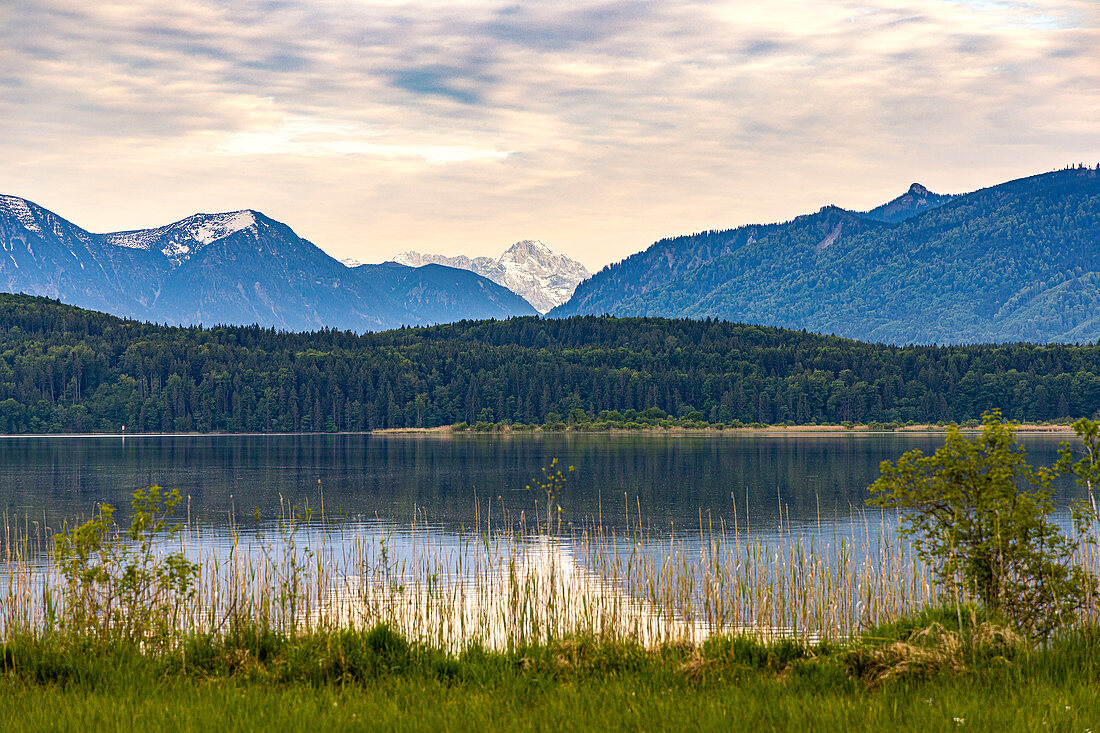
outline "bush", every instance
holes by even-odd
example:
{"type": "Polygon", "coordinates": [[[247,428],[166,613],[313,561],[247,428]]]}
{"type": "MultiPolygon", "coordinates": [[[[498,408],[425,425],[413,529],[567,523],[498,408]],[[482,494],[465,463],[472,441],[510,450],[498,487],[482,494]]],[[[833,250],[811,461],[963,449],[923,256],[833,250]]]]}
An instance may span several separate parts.
{"type": "Polygon", "coordinates": [[[1002,422],[999,411],[984,414],[982,432],[973,438],[962,435],[955,425],[949,428],[945,444],[930,457],[915,449],[901,456],[896,464],[884,460],[880,477],[870,488],[874,495],[868,503],[902,510],[902,534],[913,536],[920,556],[931,564],[938,583],[958,600],[964,596],[977,598],[990,612],[1035,638],[1045,638],[1054,629],[1072,622],[1085,597],[1086,586],[1094,581],[1072,562],[1073,545],[1050,519],[1053,508],[1050,489],[1054,473],[1046,467],[1035,468],[1028,464],[1024,449],[1016,442],[1014,425],[1002,422]]]}
{"type": "MultiPolygon", "coordinates": [[[[186,559],[181,551],[158,556],[155,545],[158,535],[172,537],[180,529],[179,525],[169,526],[166,521],[181,498],[177,490],[166,493],[156,485],[134,491],[131,502],[132,513],[129,530],[124,531],[113,524],[114,506],[101,503],[92,519],[70,530],[61,532],[55,539],[56,562],[64,583],[61,624],[67,631],[104,636],[118,635],[131,640],[163,640],[177,627],[188,602],[194,597],[198,566],[186,559]]],[[[50,624],[57,616],[48,591],[45,600],[50,624]]]]}
{"type": "MultiPolygon", "coordinates": [[[[1085,451],[1084,456],[1074,462],[1071,447],[1063,442],[1060,452],[1059,469],[1073,473],[1078,484],[1085,489],[1087,499],[1074,507],[1075,518],[1079,524],[1086,526],[1100,521],[1100,508],[1097,504],[1096,491],[1100,489],[1100,423],[1083,418],[1073,423],[1072,427],[1082,442],[1085,451]]],[[[1095,542],[1096,536],[1094,532],[1091,536],[1095,542]]]]}

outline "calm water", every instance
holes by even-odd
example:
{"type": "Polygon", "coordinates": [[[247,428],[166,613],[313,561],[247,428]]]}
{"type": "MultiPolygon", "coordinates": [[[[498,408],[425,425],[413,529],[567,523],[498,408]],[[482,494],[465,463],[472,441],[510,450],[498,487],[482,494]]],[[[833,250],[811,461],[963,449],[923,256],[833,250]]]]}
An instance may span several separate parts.
{"type": "MultiPolygon", "coordinates": [[[[930,452],[943,443],[943,435],[913,435],[689,436],[580,434],[541,436],[349,436],[345,435],[126,437],[0,437],[0,510],[11,516],[45,520],[49,526],[89,515],[99,501],[125,507],[133,489],[155,483],[184,495],[194,522],[215,530],[226,527],[234,511],[238,521],[249,522],[255,508],[263,519],[275,519],[281,504],[318,506],[323,498],[326,514],[361,521],[408,522],[417,514],[436,526],[450,530],[473,525],[478,510],[529,518],[542,494],[524,489],[552,459],[576,467],[557,498],[564,523],[600,518],[606,527],[621,529],[641,515],[644,526],[657,535],[697,533],[699,522],[732,525],[755,532],[773,533],[779,526],[781,506],[784,525],[799,534],[848,532],[855,521],[879,521],[864,509],[868,486],[878,474],[879,463],[914,447],[930,452]]],[[[1062,436],[1024,436],[1032,462],[1053,463],[1062,436]]],[[[1071,481],[1058,485],[1063,501],[1078,494],[1071,481]]]]}
{"type": "MultiPolygon", "coordinates": [[[[864,508],[868,485],[877,477],[879,463],[916,447],[930,453],[943,443],[943,435],[530,435],[272,436],[0,437],[0,509],[9,519],[27,517],[32,535],[90,515],[98,502],[114,503],[123,522],[131,491],[153,483],[181,492],[190,523],[181,547],[203,566],[213,588],[237,588],[248,576],[262,579],[245,593],[277,593],[296,568],[315,568],[313,551],[323,558],[325,595],[312,601],[308,611],[342,623],[385,618],[404,633],[456,646],[473,638],[499,645],[526,629],[591,630],[613,617],[613,626],[642,640],[694,638],[723,630],[752,629],[768,634],[845,635],[923,604],[930,588],[908,562],[912,550],[894,539],[895,516],[864,508]],[[545,516],[545,493],[526,489],[556,457],[561,467],[576,466],[554,501],[561,504],[562,531],[540,535],[535,529],[536,511],[545,516]],[[281,507],[323,504],[328,523],[313,522],[290,531],[276,523],[281,507]],[[492,535],[469,532],[493,512],[492,535]],[[585,533],[592,521],[600,521],[604,532],[585,533]],[[265,570],[234,575],[239,566],[265,570]]],[[[1025,436],[1032,462],[1048,465],[1057,459],[1059,436],[1025,436]]],[[[21,603],[39,612],[46,572],[34,574],[21,603]]],[[[1079,493],[1070,480],[1059,486],[1062,507],[1079,493]]],[[[32,543],[31,567],[47,568],[37,540],[32,543]]],[[[225,611],[217,591],[204,602],[214,616],[225,611]]]]}

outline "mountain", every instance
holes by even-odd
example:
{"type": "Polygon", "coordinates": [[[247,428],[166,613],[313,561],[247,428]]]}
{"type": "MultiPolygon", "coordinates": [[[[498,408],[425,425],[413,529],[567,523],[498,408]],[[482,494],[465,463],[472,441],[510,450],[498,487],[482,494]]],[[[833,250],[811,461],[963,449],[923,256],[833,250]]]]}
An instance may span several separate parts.
{"type": "Polygon", "coordinates": [[[475,272],[520,295],[540,313],[544,313],[568,300],[579,283],[589,277],[589,273],[582,264],[554,251],[538,240],[523,240],[512,245],[497,259],[485,257],[470,258],[463,255],[453,257],[409,251],[399,254],[394,261],[415,267],[431,263],[475,272]]]}
{"type": "Polygon", "coordinates": [[[660,240],[646,250],[635,254],[618,263],[606,266],[590,278],[579,283],[572,297],[565,303],[548,312],[551,317],[566,317],[574,315],[600,315],[613,313],[620,303],[678,278],[724,254],[749,244],[775,230],[775,225],[752,225],[726,231],[709,231],[691,235],[660,240]]]}
{"type": "Polygon", "coordinates": [[[507,288],[466,269],[430,264],[413,267],[390,262],[378,265],[364,264],[351,269],[355,275],[379,288],[395,301],[403,304],[417,315],[415,319],[407,321],[407,325],[426,325],[451,322],[458,320],[476,320],[509,317],[513,315],[535,315],[536,311],[527,301],[507,288]]]}
{"type": "Polygon", "coordinates": [[[947,199],[915,185],[903,196],[864,214],[831,206],[783,224],[710,232],[658,242],[646,251],[608,267],[578,287],[572,299],[549,314],[554,317],[584,314],[713,318],[801,329],[890,343],[1059,342],[1091,341],[1100,336],[1100,169],[1077,168],[1032,176],[947,199]]]}
{"type": "Polygon", "coordinates": [[[867,212],[863,216],[873,220],[890,223],[898,223],[924,212],[942,206],[957,196],[950,194],[936,194],[931,192],[919,183],[913,183],[906,193],[894,199],[867,212]]]}
{"type": "Polygon", "coordinates": [[[97,310],[143,318],[149,318],[148,307],[156,297],[159,282],[171,269],[171,262],[162,255],[139,248],[120,248],[33,203],[17,197],[0,195],[0,291],[43,295],[97,310]]]}
{"type": "Polygon", "coordinates": [[[462,271],[438,272],[409,268],[399,277],[371,268],[348,268],[281,223],[253,210],[213,214],[197,214],[169,225],[147,230],[93,234],[31,202],[12,196],[0,196],[0,290],[49,296],[76,305],[136,319],[181,324],[211,323],[256,324],[287,330],[333,328],[366,331],[471,318],[502,318],[536,312],[523,299],[483,278],[462,271]]]}

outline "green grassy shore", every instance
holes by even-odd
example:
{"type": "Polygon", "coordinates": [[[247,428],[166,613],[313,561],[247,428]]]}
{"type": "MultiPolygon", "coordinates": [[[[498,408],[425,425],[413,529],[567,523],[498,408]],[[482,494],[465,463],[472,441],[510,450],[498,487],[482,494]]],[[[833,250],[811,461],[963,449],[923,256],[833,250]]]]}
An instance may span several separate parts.
{"type": "Polygon", "coordinates": [[[758,543],[721,555],[730,538],[725,529],[694,546],[669,544],[660,566],[647,561],[645,538],[639,533],[625,558],[585,533],[567,553],[555,554],[554,497],[565,478],[555,459],[532,484],[546,498],[535,545],[514,542],[511,529],[493,534],[488,521],[471,535],[488,558],[458,571],[449,552],[432,552],[426,527],[415,562],[396,562],[386,553],[386,538],[353,537],[350,550],[295,535],[311,516],[294,506],[280,518],[279,537],[259,554],[235,540],[224,552],[188,557],[185,526],[167,522],[181,496],[153,485],[133,492],[129,529],[118,525],[108,504],[85,523],[55,533],[44,546],[38,532],[5,523],[0,603],[0,725],[5,730],[507,729],[770,730],[1100,730],[1100,628],[1096,504],[1078,504],[1072,541],[1049,521],[1051,472],[1071,471],[1091,496],[1100,481],[1100,425],[1084,420],[1073,425],[1085,452],[1065,452],[1054,467],[1031,467],[1015,440],[1014,427],[988,412],[979,437],[949,431],[944,447],[929,456],[915,450],[884,464],[871,490],[880,505],[907,510],[899,535],[865,536],[857,563],[850,544],[778,554],[758,543]],[[908,561],[900,541],[915,535],[916,548],[931,566],[908,561]]]}
{"type": "Polygon", "coordinates": [[[190,636],[173,651],[152,653],[129,643],[52,635],[10,639],[1,646],[0,716],[23,730],[203,730],[410,729],[414,730],[521,729],[629,729],[652,730],[714,729],[899,730],[1091,730],[1100,719],[1100,634],[1078,629],[1036,649],[985,623],[966,619],[960,633],[955,609],[945,609],[877,628],[852,643],[807,645],[791,640],[767,643],[744,638],[714,638],[699,648],[672,645],[649,650],[630,643],[577,639],[501,652],[470,648],[456,655],[408,642],[387,627],[291,636],[257,630],[225,636],[190,636]]]}

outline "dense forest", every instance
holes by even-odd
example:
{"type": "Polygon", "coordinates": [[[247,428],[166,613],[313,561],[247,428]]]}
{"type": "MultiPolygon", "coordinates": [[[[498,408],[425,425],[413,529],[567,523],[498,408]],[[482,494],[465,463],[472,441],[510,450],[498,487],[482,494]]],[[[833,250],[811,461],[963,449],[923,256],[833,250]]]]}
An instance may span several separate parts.
{"type": "Polygon", "coordinates": [[[126,431],[352,431],[494,421],[530,423],[616,419],[644,412],[722,423],[964,421],[996,406],[1014,421],[1096,415],[1100,409],[1100,347],[1061,345],[927,346],[891,347],[802,332],[709,320],[591,317],[475,321],[362,335],[340,331],[289,333],[258,327],[179,328],[128,321],[31,296],[0,294],[0,433],[126,431]]]}

